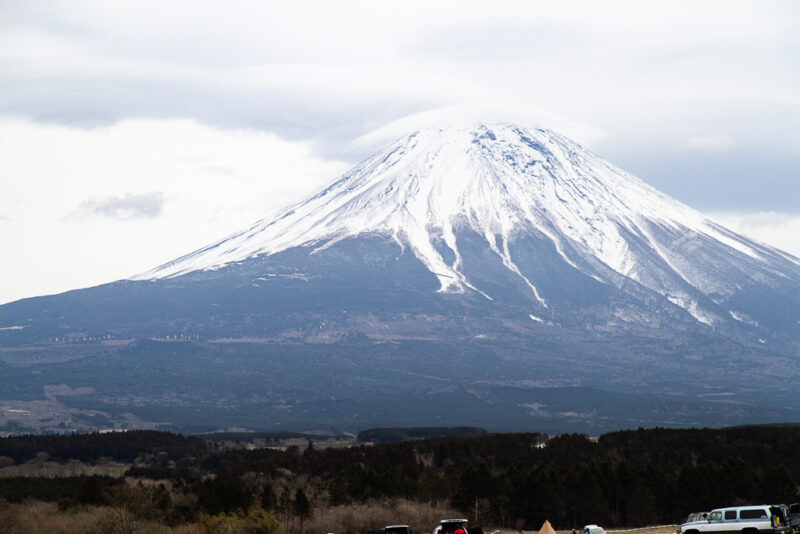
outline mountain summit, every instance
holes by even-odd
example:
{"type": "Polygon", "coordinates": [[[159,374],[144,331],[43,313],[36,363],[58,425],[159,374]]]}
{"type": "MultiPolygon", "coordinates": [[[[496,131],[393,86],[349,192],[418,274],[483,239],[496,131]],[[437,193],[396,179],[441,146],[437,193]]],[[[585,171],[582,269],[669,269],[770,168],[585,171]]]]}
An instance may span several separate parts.
{"type": "Polygon", "coordinates": [[[237,426],[258,429],[360,429],[376,426],[478,425],[493,430],[598,431],[625,427],[741,424],[800,420],[797,386],[800,371],[800,259],[733,233],[555,132],[505,124],[425,129],[409,135],[357,166],[319,192],[238,233],[130,280],[0,306],[0,405],[13,401],[13,414],[28,413],[28,419],[8,422],[0,410],[0,428],[39,430],[173,424],[180,429],[237,426]],[[63,419],[35,419],[44,402],[63,419]]]}
{"type": "Polygon", "coordinates": [[[141,275],[138,279],[155,279],[179,276],[193,271],[216,269],[243,260],[303,246],[315,254],[345,239],[372,234],[391,237],[403,250],[409,250],[438,279],[440,292],[476,291],[490,300],[493,292],[468,276],[459,235],[481,236],[486,253],[494,254],[510,273],[524,283],[537,308],[550,308],[547,283],[540,269],[521,269],[516,260],[524,252],[518,249],[537,241],[535,248],[547,247],[556,253],[560,268],[578,271],[601,283],[620,288],[630,282],[657,293],[693,316],[696,320],[711,325],[727,319],[746,320],[747,313],[719,306],[744,283],[767,279],[776,282],[800,265],[800,260],[771,247],[757,244],[724,228],[566,138],[551,131],[504,124],[489,126],[432,128],[410,134],[351,170],[325,189],[230,237],[141,275]]]}

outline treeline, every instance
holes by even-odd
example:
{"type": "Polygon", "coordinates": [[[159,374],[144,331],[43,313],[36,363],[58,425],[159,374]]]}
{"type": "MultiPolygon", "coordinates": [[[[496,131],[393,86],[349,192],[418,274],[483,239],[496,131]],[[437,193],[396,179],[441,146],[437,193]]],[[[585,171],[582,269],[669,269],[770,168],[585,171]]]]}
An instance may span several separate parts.
{"type": "Polygon", "coordinates": [[[30,499],[55,502],[61,502],[62,506],[73,503],[94,504],[106,503],[107,489],[124,483],[123,479],[113,478],[105,476],[75,476],[73,477],[4,477],[0,478],[0,499],[4,499],[10,502],[20,502],[30,499]]]}
{"type": "Polygon", "coordinates": [[[11,457],[17,464],[32,460],[37,454],[44,453],[51,459],[58,461],[77,460],[85,462],[97,461],[101,458],[107,458],[122,462],[131,462],[141,454],[158,452],[165,453],[173,460],[206,453],[206,445],[202,439],[165,432],[140,430],[140,431],[94,433],[82,434],[58,434],[36,435],[29,434],[0,438],[0,457],[11,457]]]}
{"type": "MultiPolygon", "coordinates": [[[[677,523],[693,512],[729,505],[752,503],[788,503],[797,501],[800,481],[800,426],[760,426],[724,429],[680,430],[657,429],[615,432],[593,439],[577,434],[549,438],[540,434],[501,434],[415,440],[392,444],[316,449],[311,441],[305,450],[225,449],[191,438],[161,433],[137,433],[61,436],[65,439],[110,440],[97,448],[110,458],[136,460],[125,475],[139,479],[168,479],[170,490],[151,496],[167,519],[184,521],[201,514],[243,514],[255,507],[282,521],[310,519],[321,508],[397,499],[426,503],[443,503],[461,512],[475,526],[538,529],[546,518],[558,529],[572,529],[591,522],[613,527],[677,523]],[[124,444],[126,436],[139,447],[137,456],[124,444]]],[[[88,492],[86,479],[72,489],[66,486],[56,499],[66,503],[87,501],[86,495],[124,494],[109,481],[93,481],[88,492]]],[[[26,442],[39,444],[58,443],[58,439],[39,441],[40,435],[0,439],[0,455],[10,456],[26,442]]],[[[55,444],[48,452],[55,458],[65,458],[55,444]]],[[[6,486],[5,498],[13,501],[16,497],[6,486]]],[[[413,524],[415,518],[397,518],[413,524]]],[[[38,495],[43,501],[57,497],[38,495]]]]}
{"type": "Polygon", "coordinates": [[[752,427],[720,430],[646,430],[610,433],[595,441],[581,435],[562,435],[549,440],[538,434],[485,435],[468,438],[423,440],[389,445],[307,452],[289,457],[261,451],[230,451],[214,460],[241,475],[253,471],[273,476],[284,468],[310,477],[323,489],[332,505],[398,497],[432,502],[446,500],[469,517],[485,524],[528,529],[538,528],[546,518],[558,529],[570,529],[595,521],[609,526],[632,526],[681,522],[689,513],[737,503],[796,502],[800,480],[800,427],[752,427]]]}

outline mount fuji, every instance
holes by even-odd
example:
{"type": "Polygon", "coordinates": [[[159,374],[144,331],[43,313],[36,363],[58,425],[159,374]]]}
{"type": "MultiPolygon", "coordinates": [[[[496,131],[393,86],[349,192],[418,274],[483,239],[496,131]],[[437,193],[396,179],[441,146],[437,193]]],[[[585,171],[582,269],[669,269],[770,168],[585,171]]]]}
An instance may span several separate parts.
{"type": "MultiPolygon", "coordinates": [[[[800,363],[800,259],[734,233],[553,131],[502,124],[424,129],[410,134],[368,159],[319,192],[227,238],[129,280],[0,306],[0,363],[9,374],[4,403],[55,402],[65,415],[57,423],[76,426],[174,425],[179,428],[212,427],[357,429],[372,425],[470,424],[496,429],[594,430],[652,425],[713,425],[800,420],[800,400],[796,395],[800,363]]],[[[7,418],[0,425],[49,429],[44,420],[7,418]]]]}

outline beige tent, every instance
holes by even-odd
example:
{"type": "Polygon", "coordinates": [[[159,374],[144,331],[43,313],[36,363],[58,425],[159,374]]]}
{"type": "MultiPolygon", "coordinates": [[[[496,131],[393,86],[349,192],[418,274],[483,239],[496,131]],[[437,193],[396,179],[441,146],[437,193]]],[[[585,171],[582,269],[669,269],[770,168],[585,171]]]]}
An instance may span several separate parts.
{"type": "Polygon", "coordinates": [[[548,520],[545,520],[545,521],[540,530],[538,534],[557,534],[548,520]]]}

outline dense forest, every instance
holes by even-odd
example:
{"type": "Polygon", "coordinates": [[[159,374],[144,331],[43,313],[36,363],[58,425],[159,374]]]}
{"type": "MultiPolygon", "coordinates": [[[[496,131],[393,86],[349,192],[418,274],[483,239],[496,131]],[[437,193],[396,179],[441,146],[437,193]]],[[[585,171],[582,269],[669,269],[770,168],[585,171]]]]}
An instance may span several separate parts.
{"type": "MultiPolygon", "coordinates": [[[[591,439],[583,435],[493,434],[411,440],[393,443],[324,448],[310,440],[305,447],[259,448],[153,431],[71,435],[0,437],[0,510],[29,499],[57,503],[60,511],[90,506],[113,506],[166,525],[250,517],[264,532],[291,531],[296,532],[377,530],[382,524],[342,525],[339,530],[311,521],[324,510],[362,506],[367,503],[399,501],[460,513],[474,525],[519,529],[537,529],[546,518],[558,529],[573,529],[590,522],[615,527],[678,523],[690,513],[728,505],[755,503],[788,503],[797,501],[800,478],[800,426],[757,426],[725,429],[656,429],[614,432],[591,439]],[[70,462],[90,466],[113,462],[123,464],[124,472],[117,476],[91,475],[55,476],[35,467],[70,462]],[[24,466],[35,466],[25,473],[19,470],[24,466]]],[[[431,524],[419,524],[419,517],[397,517],[392,520],[410,524],[420,531],[430,531],[431,524]]]]}

